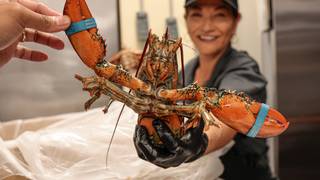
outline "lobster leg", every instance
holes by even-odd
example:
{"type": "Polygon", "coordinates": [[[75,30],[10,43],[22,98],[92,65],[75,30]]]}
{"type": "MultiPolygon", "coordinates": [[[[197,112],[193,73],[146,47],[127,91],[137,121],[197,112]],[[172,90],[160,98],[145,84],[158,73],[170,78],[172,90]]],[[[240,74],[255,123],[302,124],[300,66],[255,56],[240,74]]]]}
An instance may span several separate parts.
{"type": "Polygon", "coordinates": [[[135,91],[139,91],[141,93],[146,95],[150,95],[153,93],[150,85],[146,84],[146,83],[130,74],[129,72],[123,69],[121,65],[115,65],[110,63],[106,61],[102,61],[104,62],[99,63],[96,68],[95,70],[97,75],[101,77],[103,77],[111,81],[121,85],[129,88],[135,91]]]}
{"type": "MultiPolygon", "coordinates": [[[[201,118],[204,120],[206,128],[210,125],[214,125],[215,126],[220,127],[219,122],[212,112],[207,109],[206,106],[206,101],[198,101],[188,105],[174,105],[158,104],[156,105],[155,112],[162,112],[168,114],[166,115],[173,114],[177,114],[184,117],[188,117],[191,119],[190,121],[189,119],[187,124],[192,124],[192,128],[193,127],[198,123],[196,122],[191,123],[192,120],[192,119],[201,118]],[[199,114],[196,118],[195,114],[196,115],[199,114]]],[[[186,126],[190,127],[189,125],[186,126]]]]}
{"type": "Polygon", "coordinates": [[[110,97],[114,100],[116,100],[124,103],[138,113],[144,113],[150,110],[150,105],[149,107],[150,102],[149,99],[142,99],[138,97],[132,95],[124,91],[116,85],[108,80],[102,77],[98,77],[96,76],[85,78],[78,75],[76,75],[76,78],[81,81],[82,81],[84,85],[83,90],[88,91],[89,91],[91,96],[93,96],[91,99],[86,102],[85,107],[87,110],[93,102],[99,98],[101,94],[103,94],[110,97]]]}
{"type": "MultiPolygon", "coordinates": [[[[199,86],[196,84],[192,84],[184,88],[178,89],[160,89],[157,93],[158,98],[164,99],[170,101],[192,100],[200,100],[206,97],[207,89],[208,88],[203,88],[199,86]]],[[[213,91],[212,89],[211,91],[213,91]]]]}

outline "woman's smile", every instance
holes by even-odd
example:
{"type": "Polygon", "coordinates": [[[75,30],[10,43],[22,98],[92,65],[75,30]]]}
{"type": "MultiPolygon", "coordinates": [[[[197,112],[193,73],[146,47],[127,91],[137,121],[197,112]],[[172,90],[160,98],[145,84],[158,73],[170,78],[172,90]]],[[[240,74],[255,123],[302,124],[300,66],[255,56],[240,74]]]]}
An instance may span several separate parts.
{"type": "Polygon", "coordinates": [[[215,41],[218,37],[213,35],[199,35],[197,36],[200,41],[208,43],[206,42],[209,42],[210,43],[215,41]]]}

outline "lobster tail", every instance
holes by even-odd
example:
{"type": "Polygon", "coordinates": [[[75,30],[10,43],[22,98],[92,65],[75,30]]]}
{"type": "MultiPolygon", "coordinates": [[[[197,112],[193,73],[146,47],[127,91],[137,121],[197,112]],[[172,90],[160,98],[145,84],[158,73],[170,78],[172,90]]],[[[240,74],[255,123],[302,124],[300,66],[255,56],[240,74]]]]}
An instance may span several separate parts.
{"type": "Polygon", "coordinates": [[[86,0],[67,0],[64,9],[64,15],[68,15],[70,18],[72,23],[70,27],[65,31],[73,47],[84,64],[85,64],[92,69],[94,69],[97,63],[103,60],[106,54],[106,49],[105,42],[102,37],[98,34],[98,30],[94,19],[92,16],[90,11],[85,1],[86,0]]]}

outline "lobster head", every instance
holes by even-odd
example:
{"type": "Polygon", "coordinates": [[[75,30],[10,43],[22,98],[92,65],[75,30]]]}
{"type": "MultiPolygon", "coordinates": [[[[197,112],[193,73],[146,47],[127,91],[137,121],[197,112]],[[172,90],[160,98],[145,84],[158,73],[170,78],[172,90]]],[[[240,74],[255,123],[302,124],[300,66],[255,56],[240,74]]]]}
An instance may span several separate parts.
{"type": "Polygon", "coordinates": [[[148,76],[149,81],[153,82],[156,86],[167,82],[169,78],[177,77],[178,68],[176,54],[176,52],[181,46],[182,39],[180,37],[177,41],[169,40],[168,37],[168,33],[166,32],[160,41],[158,36],[154,34],[150,34],[148,39],[149,49],[146,56],[146,62],[145,67],[147,78],[148,76]]]}

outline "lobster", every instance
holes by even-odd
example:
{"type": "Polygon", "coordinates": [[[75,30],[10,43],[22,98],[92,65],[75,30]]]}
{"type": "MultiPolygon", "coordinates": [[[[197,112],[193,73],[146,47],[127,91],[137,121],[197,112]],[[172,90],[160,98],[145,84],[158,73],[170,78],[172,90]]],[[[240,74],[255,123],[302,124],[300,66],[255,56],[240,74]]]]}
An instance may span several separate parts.
{"type": "MultiPolygon", "coordinates": [[[[287,129],[289,123],[283,115],[273,108],[271,108],[267,105],[255,101],[243,93],[227,90],[218,90],[214,88],[201,87],[195,83],[182,88],[178,88],[178,84],[179,78],[178,73],[177,52],[180,47],[181,51],[181,58],[183,57],[182,46],[182,39],[172,40],[168,39],[168,32],[165,33],[161,39],[150,31],[143,51],[140,60],[140,65],[135,76],[131,74],[120,65],[116,65],[109,62],[106,58],[106,48],[105,41],[99,33],[93,17],[85,1],[86,0],[67,0],[64,9],[64,14],[70,17],[72,24],[66,32],[67,35],[73,47],[83,63],[94,71],[96,75],[89,77],[83,77],[76,75],[75,77],[83,83],[83,90],[88,91],[92,97],[85,104],[85,109],[88,109],[92,103],[103,95],[107,96],[114,100],[122,102],[139,114],[138,120],[138,124],[146,128],[150,137],[154,142],[161,143],[152,125],[153,119],[159,119],[165,122],[176,137],[181,137],[188,128],[199,126],[200,119],[205,121],[205,128],[214,125],[219,127],[219,122],[224,123],[239,132],[248,136],[253,137],[265,138],[279,135],[287,129]],[[124,91],[121,86],[129,88],[133,93],[124,91]]],[[[107,111],[109,103],[105,110],[107,111]]]]}

